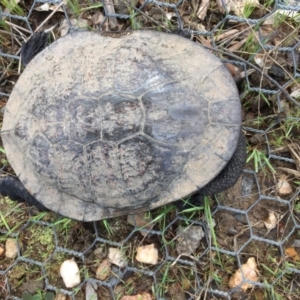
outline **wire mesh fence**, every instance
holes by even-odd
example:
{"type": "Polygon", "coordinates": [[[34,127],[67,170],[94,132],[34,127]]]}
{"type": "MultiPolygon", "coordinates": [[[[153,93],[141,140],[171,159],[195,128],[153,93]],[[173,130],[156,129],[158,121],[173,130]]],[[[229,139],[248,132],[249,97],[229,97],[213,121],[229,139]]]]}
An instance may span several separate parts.
{"type": "MultiPolygon", "coordinates": [[[[21,44],[29,38],[35,31],[48,30],[54,39],[59,38],[63,26],[68,32],[84,27],[102,30],[109,27],[109,21],[115,17],[122,30],[150,28],[183,35],[208,48],[227,65],[238,85],[243,108],[243,129],[248,141],[248,162],[242,176],[234,187],[210,200],[206,199],[200,208],[190,211],[180,211],[173,204],[146,214],[153,225],[144,227],[128,221],[127,217],[88,223],[76,222],[51,213],[40,213],[33,209],[2,198],[0,204],[1,211],[0,230],[0,299],[25,299],[24,292],[30,293],[32,299],[50,299],[51,294],[56,299],[88,299],[88,290],[92,299],[300,299],[300,265],[299,260],[300,236],[300,190],[299,186],[300,158],[299,46],[299,18],[300,6],[298,1],[249,1],[241,6],[242,1],[132,1],[114,1],[114,11],[110,7],[111,1],[99,3],[95,1],[87,2],[85,9],[78,0],[68,2],[41,0],[39,1],[19,3],[2,1],[0,17],[1,33],[0,55],[1,59],[0,92],[2,106],[5,104],[22,69],[20,58],[21,44]],[[185,239],[178,240],[178,230],[180,228],[202,228],[204,235],[192,254],[179,253],[178,246],[185,239]],[[80,268],[80,284],[73,288],[66,288],[58,272],[63,260],[74,258],[80,268]],[[257,280],[249,281],[244,268],[242,274],[243,283],[230,286],[229,279],[250,257],[254,257],[258,264],[259,275],[257,280]],[[139,263],[135,258],[137,247],[154,243],[159,255],[159,262],[154,265],[139,263]],[[97,273],[98,265],[107,259],[111,247],[122,251],[125,261],[123,266],[109,265],[107,274],[102,276],[97,273]],[[4,254],[9,245],[15,245],[16,253],[11,258],[4,254]],[[291,190],[284,192],[280,191],[280,185],[287,185],[291,190]],[[126,295],[140,295],[140,298],[125,298],[126,295]],[[267,224],[273,222],[270,216],[276,221],[271,228],[267,224]],[[291,249],[295,249],[295,254],[290,254],[291,249]]],[[[4,173],[10,172],[9,167],[2,161],[4,173]]]]}

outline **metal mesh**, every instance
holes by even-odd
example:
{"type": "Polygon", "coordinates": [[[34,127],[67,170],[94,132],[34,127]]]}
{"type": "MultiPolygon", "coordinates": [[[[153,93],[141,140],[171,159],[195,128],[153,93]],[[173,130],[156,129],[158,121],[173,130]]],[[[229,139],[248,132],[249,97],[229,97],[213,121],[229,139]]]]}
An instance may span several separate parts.
{"type": "MultiPolygon", "coordinates": [[[[286,254],[286,248],[299,238],[300,212],[294,208],[300,205],[299,195],[300,189],[297,185],[297,175],[293,176],[294,184],[292,194],[280,198],[276,190],[277,174],[270,172],[269,162],[276,168],[293,168],[299,161],[276,146],[277,132],[286,131],[286,143],[297,143],[297,135],[287,135],[292,132],[299,133],[300,102],[290,95],[291,86],[297,86],[299,79],[299,49],[300,43],[297,33],[293,40],[279,45],[268,45],[268,38],[262,30],[266,19],[282,10],[288,13],[300,12],[298,1],[271,1],[267,10],[256,19],[240,17],[228,12],[227,1],[223,0],[224,12],[220,21],[207,22],[205,30],[192,28],[185,20],[181,10],[193,1],[164,1],[145,0],[136,8],[134,1],[130,3],[131,13],[126,14],[120,13],[109,14],[106,8],[102,8],[105,18],[114,17],[120,20],[130,20],[139,16],[147,19],[147,11],[153,7],[172,14],[172,31],[176,29],[187,32],[199,41],[206,40],[225,63],[237,66],[245,78],[242,85],[241,98],[246,115],[252,114],[252,118],[245,117],[243,130],[249,140],[253,138],[258,142],[249,142],[249,157],[252,150],[257,149],[256,156],[251,159],[235,187],[210,200],[211,217],[217,223],[212,231],[212,225],[207,218],[209,208],[183,213],[171,205],[152,212],[152,218],[156,220],[154,227],[150,231],[127,224],[126,217],[90,223],[75,222],[52,214],[39,213],[22,205],[12,203],[2,198],[0,227],[2,246],[8,237],[18,240],[18,253],[15,259],[0,258],[0,299],[21,299],[20,287],[30,281],[33,273],[40,280],[35,289],[51,291],[67,295],[72,299],[85,299],[84,292],[88,283],[92,284],[100,299],[119,299],[124,295],[137,294],[148,291],[155,299],[258,299],[256,291],[263,291],[264,299],[274,299],[274,286],[282,286],[296,295],[300,295],[300,277],[299,262],[289,259],[286,254]],[[218,38],[227,26],[237,27],[244,23],[259,46],[247,53],[241,52],[234,56],[221,51],[227,47],[227,42],[218,38]],[[251,282],[256,287],[244,294],[237,288],[229,289],[224,278],[239,268],[251,255],[257,258],[261,275],[258,282],[251,282]],[[128,260],[125,268],[113,266],[110,275],[104,281],[95,277],[95,250],[100,248],[105,252],[109,246],[123,250],[128,260]],[[174,249],[176,240],[176,227],[201,226],[205,233],[205,237],[193,255],[183,255],[179,257],[174,249]],[[269,80],[253,61],[256,54],[270,54],[285,57],[291,67],[279,81],[263,84],[264,80],[269,80]],[[66,289],[59,277],[59,266],[62,261],[74,257],[80,268],[81,284],[73,289],[66,289]],[[134,258],[136,245],[155,243],[159,251],[159,264],[150,266],[136,262],[134,258]],[[268,230],[262,226],[261,211],[275,211],[279,217],[275,230],[268,230]],[[247,104],[248,98],[259,97],[266,105],[252,110],[253,103],[247,104]],[[262,122],[259,110],[266,107],[272,107],[274,113],[262,122]],[[184,298],[180,298],[170,291],[178,288],[184,291],[184,298]],[[273,264],[262,260],[260,249],[264,249],[265,258],[274,259],[273,264]],[[38,232],[41,236],[39,246],[32,244],[38,232]],[[272,265],[274,275],[265,276],[272,265]],[[253,81],[253,71],[259,80],[253,81]],[[148,233],[145,238],[140,233],[144,231],[148,233]],[[281,272],[275,271],[275,264],[281,272]],[[293,285],[294,279],[299,285],[293,285]]],[[[1,67],[0,80],[0,96],[3,102],[7,100],[13,85],[11,76],[18,76],[12,68],[16,69],[20,59],[20,44],[34,32],[30,21],[35,8],[44,3],[59,5],[62,1],[40,0],[27,5],[22,16],[12,12],[1,11],[0,22],[6,22],[6,29],[12,42],[10,46],[1,43],[0,54],[1,67]],[[22,26],[26,31],[10,24],[22,26]]],[[[62,4],[61,18],[71,24],[69,8],[62,4]]],[[[90,5],[98,3],[91,0],[90,5]]],[[[105,20],[99,26],[104,26],[105,20]]],[[[71,29],[77,26],[72,24],[71,29]]]]}

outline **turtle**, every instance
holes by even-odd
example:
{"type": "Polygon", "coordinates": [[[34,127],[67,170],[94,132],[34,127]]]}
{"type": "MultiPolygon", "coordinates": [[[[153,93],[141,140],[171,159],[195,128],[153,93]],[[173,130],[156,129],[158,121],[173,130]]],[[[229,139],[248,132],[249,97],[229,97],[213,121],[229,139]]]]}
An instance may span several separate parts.
{"type": "Polygon", "coordinates": [[[83,221],[92,221],[150,210],[179,200],[191,195],[211,195],[227,189],[235,183],[241,174],[245,163],[245,139],[241,129],[241,105],[236,84],[221,60],[200,45],[177,35],[145,30],[129,32],[116,36],[109,36],[90,31],[75,31],[56,41],[36,55],[27,65],[15,86],[6,105],[1,136],[8,160],[16,175],[2,178],[0,184],[0,193],[19,201],[26,201],[43,209],[48,209],[66,217],[83,221]]]}

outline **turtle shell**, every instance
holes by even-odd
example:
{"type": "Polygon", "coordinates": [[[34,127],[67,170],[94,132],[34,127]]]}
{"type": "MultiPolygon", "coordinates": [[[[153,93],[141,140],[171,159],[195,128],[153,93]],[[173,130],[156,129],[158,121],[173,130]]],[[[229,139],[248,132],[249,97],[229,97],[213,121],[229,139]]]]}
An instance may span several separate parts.
{"type": "Polygon", "coordinates": [[[28,65],[16,84],[6,107],[2,131],[2,137],[8,159],[16,174],[29,192],[49,209],[74,219],[89,221],[133,213],[154,208],[182,198],[200,189],[220,173],[235,151],[241,124],[241,109],[237,88],[229,73],[220,60],[199,45],[179,36],[151,31],[138,31],[116,38],[104,36],[94,32],[75,32],[55,42],[36,56],[28,65]]]}

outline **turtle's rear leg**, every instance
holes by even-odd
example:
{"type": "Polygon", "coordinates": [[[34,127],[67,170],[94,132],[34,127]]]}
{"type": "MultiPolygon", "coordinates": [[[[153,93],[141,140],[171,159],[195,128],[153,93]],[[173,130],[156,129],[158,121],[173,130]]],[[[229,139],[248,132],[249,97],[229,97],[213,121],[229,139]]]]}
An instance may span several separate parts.
{"type": "Polygon", "coordinates": [[[11,176],[7,176],[0,179],[0,194],[3,196],[7,196],[12,200],[17,201],[22,203],[25,202],[29,205],[32,205],[36,207],[41,211],[47,211],[48,209],[34,198],[25,188],[23,184],[15,177],[11,176]]]}
{"type": "Polygon", "coordinates": [[[218,176],[197,192],[190,197],[189,201],[185,202],[182,200],[177,201],[175,203],[179,209],[182,209],[191,207],[190,205],[200,206],[203,205],[203,200],[205,196],[211,196],[217,194],[230,188],[237,182],[239,178],[242,174],[246,161],[247,156],[246,153],[246,142],[244,134],[241,131],[239,138],[237,146],[235,151],[232,157],[224,169],[220,172],[218,176]]]}

